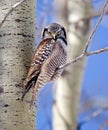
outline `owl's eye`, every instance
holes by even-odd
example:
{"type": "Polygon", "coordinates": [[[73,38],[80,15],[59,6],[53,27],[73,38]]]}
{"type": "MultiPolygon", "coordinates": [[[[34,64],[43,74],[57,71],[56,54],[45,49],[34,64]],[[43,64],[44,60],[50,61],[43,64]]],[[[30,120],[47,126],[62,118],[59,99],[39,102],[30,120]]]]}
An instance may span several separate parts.
{"type": "Polygon", "coordinates": [[[51,32],[48,31],[48,34],[51,35],[51,32]]]}
{"type": "Polygon", "coordinates": [[[56,33],[58,34],[56,35],[61,35],[61,31],[60,31],[56,33]]]}

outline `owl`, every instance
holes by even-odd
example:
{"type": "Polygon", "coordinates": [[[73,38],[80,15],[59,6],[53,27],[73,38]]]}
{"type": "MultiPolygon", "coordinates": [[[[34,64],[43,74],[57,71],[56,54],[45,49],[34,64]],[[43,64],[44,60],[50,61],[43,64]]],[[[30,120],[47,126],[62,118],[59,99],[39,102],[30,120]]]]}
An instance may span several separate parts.
{"type": "Polygon", "coordinates": [[[67,56],[67,43],[66,32],[63,26],[59,24],[55,23],[53,23],[48,26],[45,27],[42,34],[42,38],[40,43],[36,49],[32,60],[31,65],[26,78],[23,83],[24,93],[23,91],[22,97],[22,101],[25,96],[27,92],[29,92],[30,89],[33,88],[33,92],[32,96],[31,105],[35,102],[37,94],[40,88],[41,88],[47,83],[55,80],[62,74],[63,70],[64,69],[58,69],[60,66],[66,64],[67,56]]]}

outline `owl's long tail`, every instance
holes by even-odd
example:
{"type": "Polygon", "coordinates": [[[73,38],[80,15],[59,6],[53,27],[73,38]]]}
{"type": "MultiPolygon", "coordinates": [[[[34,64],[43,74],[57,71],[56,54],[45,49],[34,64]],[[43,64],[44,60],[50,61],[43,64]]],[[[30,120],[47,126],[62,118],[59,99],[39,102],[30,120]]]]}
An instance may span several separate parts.
{"type": "MultiPolygon", "coordinates": [[[[38,76],[37,75],[27,81],[24,85],[23,83],[24,91],[22,95],[21,100],[23,100],[25,96],[29,91],[32,87],[34,87],[35,84],[37,80],[38,76]]],[[[26,80],[25,79],[25,81],[26,81],[26,80]]]]}

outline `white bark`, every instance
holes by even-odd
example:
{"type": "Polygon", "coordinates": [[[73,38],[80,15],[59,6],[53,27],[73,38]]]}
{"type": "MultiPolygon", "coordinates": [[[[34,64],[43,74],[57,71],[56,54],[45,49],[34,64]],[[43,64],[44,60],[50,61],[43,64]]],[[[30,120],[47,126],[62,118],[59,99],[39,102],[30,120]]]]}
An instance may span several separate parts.
{"type": "MultiPolygon", "coordinates": [[[[56,89],[55,98],[55,102],[53,106],[53,126],[54,130],[76,130],[77,128],[77,119],[79,104],[79,100],[81,91],[81,87],[82,83],[83,75],[85,67],[85,57],[84,59],[73,65],[72,65],[65,69],[65,70],[62,77],[58,80],[55,87],[56,89]]],[[[80,0],[69,0],[67,1],[68,15],[68,26],[67,24],[68,30],[68,48],[69,46],[68,53],[68,61],[70,61],[82,53],[84,47],[90,30],[90,20],[85,18],[91,14],[91,7],[89,2],[80,0]]]]}
{"type": "MultiPolygon", "coordinates": [[[[16,87],[16,84],[18,84],[22,82],[22,81],[25,77],[28,69],[27,66],[29,66],[31,60],[33,49],[34,49],[36,33],[35,35],[35,14],[36,10],[35,8],[36,4],[35,0],[28,0],[25,2],[20,6],[15,9],[9,16],[3,25],[0,29],[0,129],[3,130],[35,130],[36,128],[35,124],[36,124],[35,120],[36,116],[35,111],[36,111],[34,106],[32,109],[29,109],[29,103],[25,102],[27,101],[22,102],[17,99],[21,98],[22,92],[22,90],[16,87]]],[[[2,0],[0,3],[0,18],[1,20],[4,16],[12,6],[14,4],[19,1],[17,0],[2,0]]],[[[27,100],[30,100],[32,94],[28,94],[26,97],[27,100]]]]}

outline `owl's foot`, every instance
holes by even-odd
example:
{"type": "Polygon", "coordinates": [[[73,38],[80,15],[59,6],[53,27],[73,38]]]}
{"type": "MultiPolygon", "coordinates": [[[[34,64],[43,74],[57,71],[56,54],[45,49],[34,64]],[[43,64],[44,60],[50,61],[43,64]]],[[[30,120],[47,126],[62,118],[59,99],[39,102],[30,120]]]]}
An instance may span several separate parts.
{"type": "MultiPolygon", "coordinates": [[[[34,105],[36,104],[36,95],[34,93],[32,96],[32,99],[30,103],[30,108],[34,105]]],[[[37,107],[37,106],[36,105],[36,107],[37,107]]]]}

